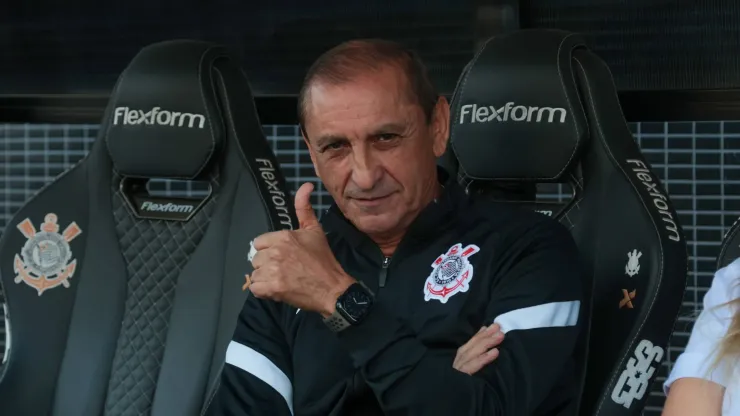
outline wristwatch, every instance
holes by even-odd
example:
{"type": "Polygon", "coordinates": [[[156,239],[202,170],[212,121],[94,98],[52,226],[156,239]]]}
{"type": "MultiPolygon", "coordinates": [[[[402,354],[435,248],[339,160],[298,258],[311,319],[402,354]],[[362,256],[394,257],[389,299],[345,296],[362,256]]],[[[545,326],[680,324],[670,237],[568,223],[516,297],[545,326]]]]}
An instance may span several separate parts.
{"type": "Polygon", "coordinates": [[[357,282],[349,286],[347,290],[337,298],[334,314],[324,319],[324,323],[334,332],[339,332],[351,326],[358,325],[365,318],[372,308],[374,301],[374,293],[361,282],[357,282]]]}

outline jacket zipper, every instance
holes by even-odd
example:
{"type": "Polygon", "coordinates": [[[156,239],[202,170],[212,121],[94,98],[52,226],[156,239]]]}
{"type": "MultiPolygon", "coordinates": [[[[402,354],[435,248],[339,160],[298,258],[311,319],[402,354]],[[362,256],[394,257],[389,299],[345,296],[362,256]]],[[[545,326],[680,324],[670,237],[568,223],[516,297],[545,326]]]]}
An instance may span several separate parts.
{"type": "Polygon", "coordinates": [[[379,278],[379,287],[382,288],[385,286],[387,278],[388,269],[391,259],[390,257],[384,257],[382,264],[382,267],[380,271],[379,278]]]}

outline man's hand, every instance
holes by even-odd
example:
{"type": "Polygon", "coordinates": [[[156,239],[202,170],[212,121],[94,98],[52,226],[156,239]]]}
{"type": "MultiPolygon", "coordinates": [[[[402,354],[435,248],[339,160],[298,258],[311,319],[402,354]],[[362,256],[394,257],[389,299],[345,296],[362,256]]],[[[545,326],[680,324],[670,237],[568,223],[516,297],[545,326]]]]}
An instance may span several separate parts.
{"type": "Polygon", "coordinates": [[[247,276],[247,285],[257,298],[266,298],[287,303],[300,309],[318,312],[326,316],[333,314],[336,300],[355,280],[346,274],[331,251],[324,232],[310,204],[310,195],[314,186],[310,183],[304,183],[297,192],[295,198],[295,206],[300,228],[294,231],[280,231],[263,234],[254,240],[253,244],[258,253],[252,258],[253,274],[247,276]]]}
{"type": "Polygon", "coordinates": [[[504,340],[504,335],[500,330],[499,325],[495,323],[487,327],[482,327],[468,342],[458,349],[452,366],[459,371],[471,375],[477,372],[485,366],[495,360],[499,356],[499,351],[496,347],[504,340]]]}

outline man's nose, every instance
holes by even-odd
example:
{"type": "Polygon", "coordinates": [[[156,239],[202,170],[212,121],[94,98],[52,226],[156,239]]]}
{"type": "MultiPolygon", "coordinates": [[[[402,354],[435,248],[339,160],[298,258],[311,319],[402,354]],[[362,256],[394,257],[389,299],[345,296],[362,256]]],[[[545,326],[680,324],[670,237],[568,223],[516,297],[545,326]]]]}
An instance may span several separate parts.
{"type": "Polygon", "coordinates": [[[382,176],[382,170],[375,156],[369,149],[358,148],[353,150],[352,180],[357,187],[363,190],[368,190],[372,189],[382,176]]]}

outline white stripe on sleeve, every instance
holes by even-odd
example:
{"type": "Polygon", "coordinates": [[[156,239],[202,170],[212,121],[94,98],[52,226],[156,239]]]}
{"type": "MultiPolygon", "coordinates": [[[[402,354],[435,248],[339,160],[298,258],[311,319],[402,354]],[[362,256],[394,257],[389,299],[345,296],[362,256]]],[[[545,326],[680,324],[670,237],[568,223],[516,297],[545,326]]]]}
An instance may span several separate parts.
{"type": "Polygon", "coordinates": [[[498,323],[504,333],[517,330],[525,330],[542,328],[575,326],[578,320],[580,305],[580,301],[567,301],[563,302],[556,302],[544,304],[513,310],[500,315],[494,319],[494,323],[498,323]]]}
{"type": "Polygon", "coordinates": [[[227,350],[225,362],[241,369],[249,373],[258,378],[270,386],[284,398],[289,408],[292,416],[293,412],[292,384],[289,378],[271,361],[263,355],[251,348],[231,340],[227,350]]]}

